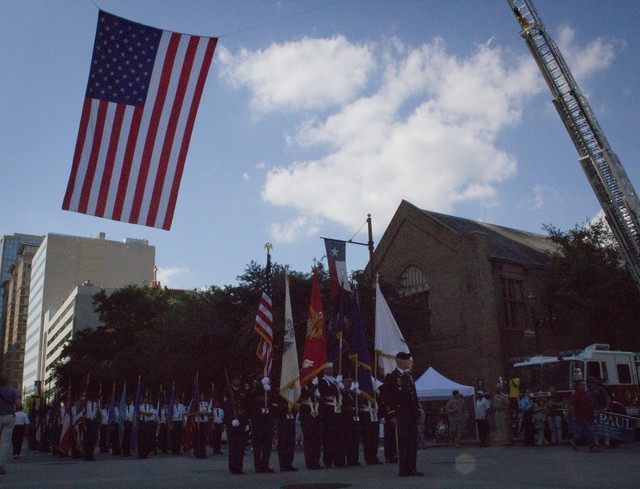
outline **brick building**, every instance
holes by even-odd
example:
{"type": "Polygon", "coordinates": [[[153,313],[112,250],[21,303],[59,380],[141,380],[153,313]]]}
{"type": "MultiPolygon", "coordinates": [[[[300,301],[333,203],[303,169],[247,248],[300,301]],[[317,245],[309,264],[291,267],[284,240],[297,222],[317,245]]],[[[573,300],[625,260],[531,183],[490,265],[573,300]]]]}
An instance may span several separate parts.
{"type": "Polygon", "coordinates": [[[394,284],[405,298],[403,304],[411,311],[393,311],[415,358],[418,374],[431,366],[448,377],[464,384],[489,389],[495,386],[500,376],[506,377],[510,360],[516,357],[556,351],[568,345],[567,338],[553,332],[545,302],[544,270],[549,262],[549,253],[556,249],[556,245],[546,236],[419,209],[403,200],[375,250],[373,259],[382,282],[394,284]]]}

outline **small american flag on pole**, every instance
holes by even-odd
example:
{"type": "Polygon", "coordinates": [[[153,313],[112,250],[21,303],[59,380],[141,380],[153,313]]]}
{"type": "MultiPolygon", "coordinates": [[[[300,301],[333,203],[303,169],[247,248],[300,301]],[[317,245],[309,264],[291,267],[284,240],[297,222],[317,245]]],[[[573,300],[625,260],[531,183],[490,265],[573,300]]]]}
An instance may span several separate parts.
{"type": "Polygon", "coordinates": [[[179,188],[197,110],[218,39],[176,33],[147,26],[100,11],[88,84],[83,106],[71,173],[62,208],[71,211],[168,230],[171,226],[179,188]]]}
{"type": "Polygon", "coordinates": [[[264,246],[267,250],[267,262],[265,274],[265,283],[255,321],[255,331],[259,334],[260,338],[256,353],[258,357],[262,362],[263,368],[263,377],[270,377],[273,358],[273,334],[272,325],[273,321],[272,316],[271,259],[270,255],[271,243],[264,246]]]}

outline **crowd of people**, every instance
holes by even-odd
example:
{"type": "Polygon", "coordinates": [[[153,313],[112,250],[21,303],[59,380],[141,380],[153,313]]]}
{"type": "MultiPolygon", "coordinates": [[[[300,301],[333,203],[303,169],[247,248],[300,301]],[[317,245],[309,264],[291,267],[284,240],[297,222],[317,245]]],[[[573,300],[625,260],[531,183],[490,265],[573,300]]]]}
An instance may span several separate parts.
{"type": "Polygon", "coordinates": [[[454,390],[450,399],[441,410],[440,417],[436,430],[436,439],[440,441],[448,440],[451,446],[460,447],[469,434],[469,411],[472,407],[475,418],[475,432],[472,437],[482,447],[492,445],[511,445],[514,438],[522,438],[525,446],[563,445],[567,443],[576,451],[581,443],[586,444],[590,451],[597,452],[603,447],[608,449],[614,444],[607,436],[598,436],[595,423],[597,411],[610,411],[613,399],[600,380],[594,377],[588,377],[586,381],[581,379],[575,381],[573,393],[568,397],[563,397],[553,385],[547,393],[538,393],[534,396],[529,388],[520,393],[520,378],[514,377],[509,380],[509,395],[505,391],[501,381],[491,398],[482,391],[477,391],[472,406],[465,401],[458,390],[454,390]]]}
{"type": "MultiPolygon", "coordinates": [[[[360,453],[367,465],[381,464],[378,454],[381,439],[386,463],[397,463],[399,476],[422,476],[416,467],[417,449],[426,447],[425,411],[418,400],[411,371],[412,361],[410,354],[402,352],[396,356],[397,368],[387,375],[383,383],[377,383],[375,400],[360,392],[358,384],[348,375],[335,375],[331,362],[302,389],[299,403],[293,406],[271,389],[269,378],[253,377],[249,383],[238,373],[232,374],[220,400],[206,399],[202,393],[186,405],[180,400],[153,403],[144,395],[137,404],[130,396],[123,409],[114,408],[113,401],[100,404],[89,393],[71,405],[57,409],[52,405],[32,420],[23,412],[19,397],[0,375],[0,451],[8,451],[11,444],[14,458],[20,457],[26,429],[30,422],[29,447],[92,461],[96,451],[115,456],[146,458],[151,454],[192,454],[197,458],[207,458],[207,446],[214,455],[222,454],[222,438],[226,434],[229,471],[233,474],[244,474],[244,456],[250,443],[255,473],[273,473],[271,454],[275,448],[280,471],[296,471],[293,462],[296,447],[302,446],[307,470],[361,465],[360,453]]],[[[500,382],[492,396],[478,390],[471,406],[456,389],[440,411],[435,434],[436,441],[447,441],[458,449],[469,436],[470,410],[475,417],[476,432],[471,434],[481,447],[492,445],[510,445],[515,437],[522,437],[525,446],[562,445],[565,441],[576,451],[582,440],[592,452],[614,445],[612,440],[597,435],[594,429],[595,412],[609,410],[613,399],[597,379],[590,377],[585,381],[579,379],[570,398],[563,398],[553,386],[547,396],[533,396],[528,388],[521,395],[519,378],[510,379],[508,393],[500,382]]],[[[6,470],[0,464],[0,475],[6,470]]]]}
{"type": "MultiPolygon", "coordinates": [[[[336,375],[330,362],[302,390],[299,402],[292,406],[273,389],[268,378],[253,377],[248,381],[239,372],[230,374],[228,386],[217,401],[201,394],[187,404],[180,400],[152,402],[145,394],[136,402],[130,395],[122,407],[100,399],[87,388],[82,398],[74,402],[48,406],[35,410],[28,436],[30,448],[49,451],[56,456],[93,460],[97,452],[114,456],[146,458],[159,453],[177,455],[190,453],[197,458],[207,458],[208,446],[214,455],[223,454],[223,433],[226,437],[229,471],[233,474],[244,474],[245,455],[249,446],[253,456],[253,468],[256,473],[273,473],[272,449],[276,451],[279,470],[285,472],[298,470],[293,464],[296,447],[303,446],[305,468],[312,471],[324,468],[381,464],[378,454],[380,433],[384,430],[384,456],[387,463],[398,464],[399,476],[422,476],[416,467],[417,448],[423,442],[424,411],[418,400],[411,371],[412,361],[410,354],[401,352],[396,359],[398,367],[386,377],[384,383],[378,382],[374,399],[360,391],[358,383],[349,375],[336,375]]],[[[2,438],[14,436],[13,455],[17,458],[20,454],[25,428],[30,420],[20,409],[20,399],[12,388],[3,386],[0,419],[3,423],[2,438]]]]}

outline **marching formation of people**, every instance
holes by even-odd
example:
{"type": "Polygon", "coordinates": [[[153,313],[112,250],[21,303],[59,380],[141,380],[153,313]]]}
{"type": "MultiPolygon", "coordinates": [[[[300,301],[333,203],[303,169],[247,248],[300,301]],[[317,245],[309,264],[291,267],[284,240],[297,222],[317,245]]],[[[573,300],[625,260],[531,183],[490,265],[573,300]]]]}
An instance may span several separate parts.
{"type": "MultiPolygon", "coordinates": [[[[233,474],[244,474],[244,457],[250,442],[255,473],[274,473],[271,452],[276,449],[279,471],[297,471],[293,464],[295,451],[301,440],[296,426],[301,426],[305,468],[312,471],[323,468],[382,464],[378,458],[379,440],[384,431],[384,455],[386,463],[397,463],[400,477],[424,475],[416,469],[417,450],[424,443],[425,411],[419,403],[411,371],[412,361],[409,353],[399,352],[396,357],[397,368],[386,375],[384,382],[377,382],[375,400],[365,395],[352,375],[336,375],[330,362],[303,387],[299,402],[292,406],[271,387],[269,378],[254,377],[247,382],[239,372],[233,372],[219,400],[201,394],[186,405],[179,399],[153,403],[145,394],[137,404],[129,397],[125,405],[117,407],[105,401],[99,402],[89,393],[69,406],[49,406],[39,410],[33,421],[23,412],[19,397],[8,386],[1,386],[0,415],[3,443],[10,439],[15,459],[20,456],[26,428],[32,423],[29,438],[31,448],[47,449],[58,455],[93,460],[96,449],[102,454],[128,457],[135,453],[139,459],[158,453],[177,455],[191,451],[196,458],[206,458],[208,445],[214,455],[222,454],[222,437],[226,434],[229,471],[233,474]]],[[[525,389],[514,410],[513,396],[504,393],[501,381],[492,396],[478,390],[471,406],[456,389],[439,413],[436,440],[442,428],[451,446],[460,447],[467,436],[470,421],[468,407],[473,407],[478,446],[511,445],[514,436],[522,435],[525,446],[561,445],[565,439],[575,451],[582,440],[592,452],[614,444],[608,437],[599,437],[594,430],[595,412],[610,410],[612,398],[597,378],[589,377],[586,381],[576,380],[574,393],[565,400],[552,385],[547,396],[532,396],[530,389],[525,389]]]]}

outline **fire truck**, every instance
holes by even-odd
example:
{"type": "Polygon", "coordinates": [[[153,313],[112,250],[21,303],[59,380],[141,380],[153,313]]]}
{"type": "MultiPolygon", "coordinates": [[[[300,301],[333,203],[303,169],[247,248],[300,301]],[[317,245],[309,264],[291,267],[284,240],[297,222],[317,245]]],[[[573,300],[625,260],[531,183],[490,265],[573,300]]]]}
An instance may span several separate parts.
{"type": "Polygon", "coordinates": [[[621,405],[629,416],[640,416],[640,357],[632,352],[611,350],[609,344],[597,343],[588,346],[581,350],[562,352],[557,356],[534,356],[515,363],[513,367],[514,372],[512,376],[520,377],[520,390],[530,389],[533,397],[542,396],[548,396],[549,387],[555,386],[559,393],[565,396],[570,396],[575,380],[585,380],[589,377],[600,379],[615,401],[621,405]]]}

